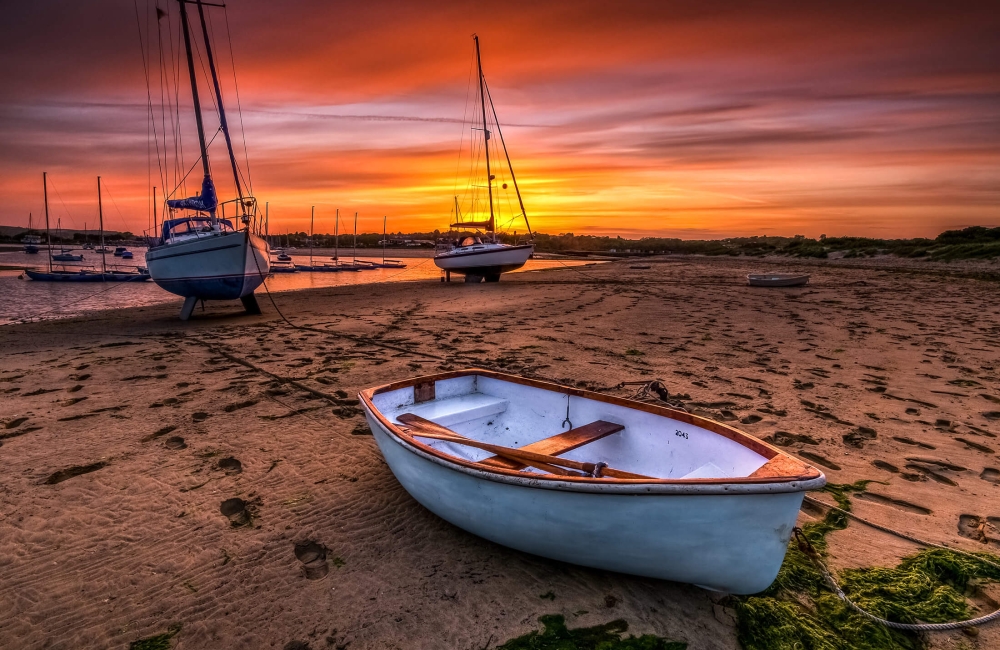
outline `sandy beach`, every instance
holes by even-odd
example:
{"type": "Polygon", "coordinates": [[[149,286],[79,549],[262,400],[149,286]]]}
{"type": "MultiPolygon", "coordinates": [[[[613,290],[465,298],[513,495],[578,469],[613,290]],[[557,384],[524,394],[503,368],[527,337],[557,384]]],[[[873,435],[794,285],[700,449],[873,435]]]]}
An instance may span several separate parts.
{"type": "MultiPolygon", "coordinates": [[[[91,313],[87,317],[0,327],[0,513],[0,648],[126,648],[136,640],[171,631],[173,648],[337,648],[488,648],[540,628],[539,616],[562,613],[571,629],[624,619],[632,632],[685,642],[691,650],[739,648],[732,612],[714,594],[696,587],[570,566],[506,549],[461,531],[426,511],[399,486],[381,457],[354,398],[364,388],[443,369],[478,366],[600,390],[631,381],[659,379],[691,410],[771,441],[823,469],[831,483],[877,480],[853,500],[856,513],[875,522],[959,549],[1000,551],[1000,312],[994,264],[938,264],[897,259],[782,262],[773,266],[813,273],[809,286],[777,290],[746,287],[744,276],[770,264],[747,258],[670,257],[629,261],[505,276],[499,284],[470,285],[432,281],[332,287],[274,295],[286,324],[264,293],[261,316],[243,316],[237,303],[210,303],[188,323],[177,321],[180,302],[91,313]],[[306,569],[304,562],[325,551],[325,570],[306,569]],[[223,515],[223,502],[240,498],[242,507],[223,515]]],[[[829,536],[832,568],[891,565],[920,547],[855,523],[829,536]]],[[[931,648],[1000,648],[1000,624],[970,636],[960,631],[930,636],[931,648]]],[[[987,588],[984,603],[1000,601],[997,585],[987,588]]],[[[634,386],[608,392],[628,398],[634,386]]]]}

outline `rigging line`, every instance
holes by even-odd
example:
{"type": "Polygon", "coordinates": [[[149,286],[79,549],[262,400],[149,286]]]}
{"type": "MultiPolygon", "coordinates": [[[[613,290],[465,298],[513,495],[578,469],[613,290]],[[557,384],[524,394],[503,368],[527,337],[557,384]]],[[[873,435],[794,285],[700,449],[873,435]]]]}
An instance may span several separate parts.
{"type": "Polygon", "coordinates": [[[464,135],[466,130],[469,99],[471,92],[471,86],[472,72],[474,65],[470,61],[467,84],[467,93],[466,100],[463,107],[463,114],[460,139],[460,144],[458,154],[458,160],[456,166],[455,182],[453,188],[453,195],[457,193],[457,188],[459,171],[461,167],[461,161],[464,145],[464,135]]]}
{"type": "MultiPolygon", "coordinates": [[[[168,106],[171,112],[171,129],[174,142],[173,184],[185,182],[178,180],[184,167],[184,159],[183,140],[181,132],[180,109],[180,60],[174,50],[174,35],[172,25],[172,15],[168,6],[168,30],[170,53],[169,63],[172,79],[168,78],[168,106]],[[170,102],[169,93],[171,80],[173,84],[173,102],[170,102]]],[[[180,51],[181,29],[177,31],[178,51],[180,51]]]]}
{"type": "Polygon", "coordinates": [[[26,323],[33,322],[33,320],[50,313],[61,310],[67,307],[75,305],[123,286],[134,280],[130,278],[121,282],[114,282],[107,288],[88,295],[83,298],[67,303],[60,304],[53,308],[30,316],[26,316],[17,320],[18,323],[26,323]]]}
{"type": "MultiPolygon", "coordinates": [[[[174,195],[179,187],[184,183],[189,175],[198,165],[201,161],[201,156],[199,155],[182,179],[174,188],[170,193],[164,196],[164,200],[174,195]]],[[[217,136],[220,131],[221,133],[221,126],[215,133],[206,145],[206,149],[208,148],[217,136]]]]}
{"type": "MultiPolygon", "coordinates": [[[[157,39],[160,83],[159,81],[160,101],[160,129],[162,134],[164,147],[163,156],[163,163],[160,167],[160,178],[161,188],[165,188],[168,184],[167,176],[169,165],[169,158],[167,140],[166,121],[164,107],[165,102],[164,91],[165,79],[164,70],[163,47],[162,30],[159,18],[159,14],[157,14],[157,39]]],[[[158,166],[159,164],[159,148],[157,143],[158,166]]]]}
{"type": "Polygon", "coordinates": [[[72,222],[74,229],[76,225],[75,221],[66,204],[58,190],[55,186],[53,182],[50,177],[48,180],[48,185],[52,188],[59,200],[63,207],[68,218],[72,222]]]}
{"type": "MultiPolygon", "coordinates": [[[[235,159],[235,154],[232,149],[231,142],[231,134],[227,134],[227,145],[229,154],[232,159],[232,163],[239,180],[235,185],[241,185],[249,191],[250,189],[247,180],[235,159]]],[[[217,40],[214,35],[214,29],[211,17],[211,12],[206,12],[206,23],[207,31],[211,40],[211,46],[217,54],[220,51],[217,44],[217,40]]],[[[224,103],[223,90],[220,82],[213,80],[213,84],[217,87],[220,98],[219,100],[223,105],[219,107],[220,115],[220,124],[223,110],[224,111],[224,103]]],[[[242,195],[241,189],[237,186],[237,194],[242,195]]],[[[237,210],[237,214],[243,207],[242,205],[237,210]]],[[[233,70],[233,75],[235,80],[235,70],[233,70]]],[[[221,64],[221,58],[217,61],[221,64]]],[[[219,66],[216,67],[217,73],[219,66]]]]}
{"type": "Polygon", "coordinates": [[[123,214],[122,214],[113,197],[110,192],[110,190],[107,185],[106,181],[102,177],[101,182],[102,184],[118,213],[126,232],[128,232],[128,225],[123,214]]]}
{"type": "MultiPolygon", "coordinates": [[[[306,330],[318,332],[384,348],[397,350],[416,355],[443,361],[446,360],[438,356],[414,350],[410,350],[400,346],[383,343],[368,337],[354,335],[307,326],[298,325],[289,320],[278,307],[266,283],[266,277],[261,268],[256,253],[253,258],[269,300],[282,320],[294,329],[306,330]]],[[[428,258],[414,267],[405,269],[373,284],[383,283],[396,276],[419,267],[428,262],[434,258],[428,258]]]]}
{"type": "Polygon", "coordinates": [[[511,175],[512,179],[524,219],[530,235],[532,234],[530,225],[516,179],[502,133],[499,122],[488,86],[488,84],[483,80],[486,91],[486,95],[489,99],[497,130],[505,155],[511,175]]]}
{"type": "Polygon", "coordinates": [[[228,18],[228,8],[224,6],[223,11],[225,19],[227,39],[229,46],[231,58],[231,67],[233,72],[235,93],[237,100],[237,109],[240,122],[241,137],[243,144],[247,174],[246,184],[249,190],[251,195],[253,195],[252,182],[252,177],[246,143],[240,98],[237,78],[235,70],[235,60],[233,52],[232,41],[228,18]]]}

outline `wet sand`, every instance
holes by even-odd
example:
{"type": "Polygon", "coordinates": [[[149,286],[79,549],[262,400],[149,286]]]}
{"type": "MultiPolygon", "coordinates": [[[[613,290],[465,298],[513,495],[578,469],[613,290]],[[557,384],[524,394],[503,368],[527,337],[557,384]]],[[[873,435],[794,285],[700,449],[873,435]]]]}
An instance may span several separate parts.
{"type": "MultiPolygon", "coordinates": [[[[279,308],[305,331],[284,325],[264,295],[262,317],[238,316],[238,303],[211,303],[188,324],[176,320],[180,302],[0,328],[0,513],[0,648],[127,648],[130,642],[174,629],[174,648],[283,647],[295,640],[320,648],[488,648],[537,628],[539,615],[561,613],[572,628],[625,618],[632,634],[652,633],[699,648],[738,648],[733,621],[714,595],[695,587],[569,566],[505,549],[454,528],[420,507],[398,486],[378,452],[354,398],[359,389],[441,369],[476,365],[594,388],[658,378],[694,412],[731,423],[820,465],[832,483],[874,479],[867,496],[853,498],[858,515],[922,537],[969,550],[1000,550],[1000,311],[996,282],[952,273],[983,273],[982,265],[939,266],[894,260],[781,263],[782,270],[810,270],[814,277],[807,287],[775,290],[745,287],[743,274],[778,266],[747,259],[663,258],[606,265],[508,276],[500,284],[399,283],[328,288],[275,295],[279,308]]],[[[919,547],[853,523],[829,538],[834,568],[891,564],[919,547]]],[[[933,647],[953,647],[961,639],[980,647],[1000,647],[1000,626],[985,626],[974,641],[958,632],[932,636],[933,647]]]]}

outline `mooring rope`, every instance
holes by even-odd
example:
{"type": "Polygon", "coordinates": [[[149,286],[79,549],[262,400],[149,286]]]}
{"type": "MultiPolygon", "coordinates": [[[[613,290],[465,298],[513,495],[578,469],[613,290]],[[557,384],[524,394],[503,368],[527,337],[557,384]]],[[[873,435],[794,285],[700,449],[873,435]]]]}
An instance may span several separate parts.
{"type": "MultiPolygon", "coordinates": [[[[936,631],[944,631],[967,628],[1000,619],[1000,609],[986,615],[964,621],[944,623],[923,623],[913,624],[890,621],[870,613],[853,602],[843,591],[815,548],[805,536],[801,528],[796,527],[793,529],[798,547],[815,565],[836,595],[857,613],[872,621],[893,629],[915,632],[936,631]]],[[[946,550],[967,556],[1000,570],[1000,565],[980,556],[941,544],[930,542],[865,519],[839,507],[805,496],[805,500],[810,504],[831,509],[859,522],[878,530],[924,546],[946,550]]]]}

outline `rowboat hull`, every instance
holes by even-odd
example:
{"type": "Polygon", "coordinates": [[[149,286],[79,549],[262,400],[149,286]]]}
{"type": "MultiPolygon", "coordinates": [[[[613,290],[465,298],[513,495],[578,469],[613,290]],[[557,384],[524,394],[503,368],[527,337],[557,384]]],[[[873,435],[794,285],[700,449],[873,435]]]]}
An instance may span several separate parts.
{"type": "Polygon", "coordinates": [[[154,282],[162,288],[177,295],[205,300],[229,300],[242,298],[249,295],[262,284],[270,269],[268,246],[261,237],[242,231],[236,231],[150,248],[146,255],[147,266],[154,282]]]}
{"type": "MultiPolygon", "coordinates": [[[[406,389],[391,393],[394,385],[362,392],[361,400],[377,445],[400,484],[424,507],[460,528],[505,546],[540,556],[589,567],[694,584],[713,590],[739,594],[756,593],[769,587],[781,566],[805,491],[823,486],[825,478],[814,468],[809,476],[770,481],[697,479],[691,480],[620,481],[565,479],[528,472],[497,473],[478,463],[455,462],[401,434],[393,420],[394,406],[382,412],[376,390],[388,395],[382,405],[405,398],[406,389]]],[[[626,401],[602,396],[596,407],[574,402],[575,419],[590,408],[612,421],[626,423],[624,434],[641,444],[650,423],[648,409],[631,421],[621,408],[626,401]]],[[[568,457],[590,448],[579,457],[607,458],[616,468],[621,460],[611,460],[626,439],[612,437],[564,455],[568,457]],[[607,442],[602,451],[593,448],[607,442]]],[[[454,425],[468,436],[471,428],[499,422],[499,430],[512,429],[516,414],[482,413],[482,421],[454,425]]],[[[542,383],[511,377],[510,409],[531,399],[521,386],[540,387],[542,383]]],[[[504,376],[477,370],[479,384],[504,376]]],[[[701,444],[693,433],[690,439],[668,441],[675,446],[701,444]]],[[[687,424],[709,422],[684,413],[687,424]]],[[[747,457],[742,460],[744,471],[757,464],[747,457]]],[[[452,389],[437,381],[438,393],[452,389]]],[[[571,395],[588,398],[586,391],[573,391],[571,395]]]]}
{"type": "Polygon", "coordinates": [[[809,274],[749,274],[747,277],[749,286],[768,287],[786,287],[803,286],[807,284],[810,278],[809,274]]]}
{"type": "Polygon", "coordinates": [[[443,270],[455,273],[485,276],[495,275],[515,270],[522,267],[530,257],[534,249],[532,244],[516,246],[488,247],[478,251],[468,246],[469,250],[458,249],[436,255],[434,259],[435,265],[443,270]]]}

